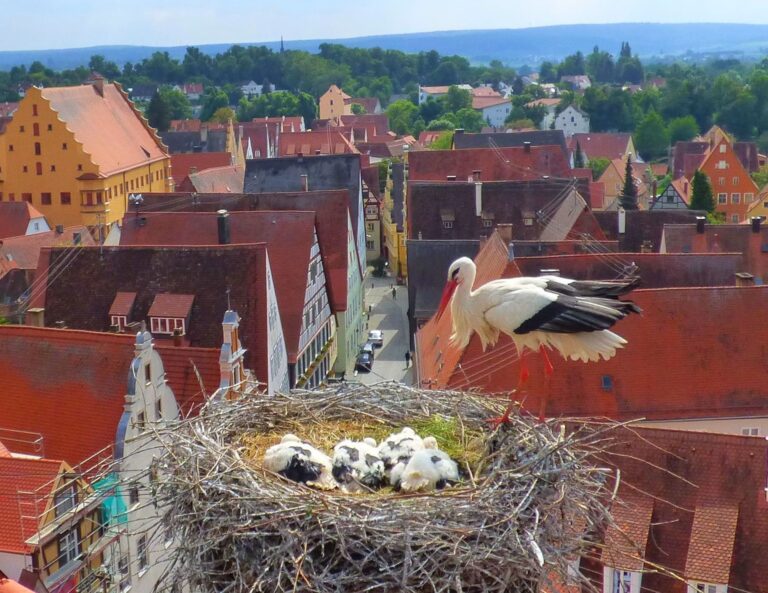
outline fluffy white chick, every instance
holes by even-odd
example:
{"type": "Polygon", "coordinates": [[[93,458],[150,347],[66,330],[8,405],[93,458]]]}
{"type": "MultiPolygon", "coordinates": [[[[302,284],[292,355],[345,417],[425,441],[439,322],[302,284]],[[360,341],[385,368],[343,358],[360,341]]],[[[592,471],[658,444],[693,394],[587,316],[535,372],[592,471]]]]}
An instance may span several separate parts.
{"type": "Polygon", "coordinates": [[[332,476],[332,463],[330,457],[309,444],[303,442],[293,434],[286,434],[282,438],[280,443],[267,449],[264,456],[263,465],[268,470],[279,474],[293,481],[326,490],[335,489],[338,485],[332,476]]]}
{"type": "Polygon", "coordinates": [[[399,481],[401,490],[405,492],[431,491],[455,484],[459,481],[458,464],[446,453],[438,449],[436,441],[433,437],[428,437],[424,440],[425,448],[415,452],[403,470],[399,481]]]}
{"type": "Polygon", "coordinates": [[[361,442],[346,439],[334,446],[333,465],[333,476],[342,486],[346,491],[355,492],[368,489],[377,489],[382,487],[386,481],[384,464],[380,457],[374,439],[365,439],[361,442]]]}

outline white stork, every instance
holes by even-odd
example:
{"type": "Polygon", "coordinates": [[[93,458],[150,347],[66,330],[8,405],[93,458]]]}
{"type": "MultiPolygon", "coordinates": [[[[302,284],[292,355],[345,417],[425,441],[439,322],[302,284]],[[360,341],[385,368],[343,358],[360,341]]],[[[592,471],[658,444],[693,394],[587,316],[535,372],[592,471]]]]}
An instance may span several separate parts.
{"type": "MultiPolygon", "coordinates": [[[[473,332],[477,332],[484,350],[497,342],[500,333],[506,333],[516,346],[521,360],[520,386],[528,379],[528,371],[523,358],[524,349],[538,350],[544,359],[545,373],[550,376],[554,369],[547,354],[547,348],[557,350],[564,358],[586,362],[610,358],[628,342],[608,329],[631,312],[640,313],[640,308],[630,301],[620,301],[618,297],[631,291],[639,282],[638,278],[622,281],[576,281],[556,276],[522,277],[494,280],[472,291],[477,268],[471,259],[464,257],[453,262],[448,271],[448,278],[437,313],[438,320],[450,302],[452,315],[453,333],[450,340],[461,348],[467,346],[473,332]]],[[[501,420],[508,421],[511,405],[501,420]]]]}

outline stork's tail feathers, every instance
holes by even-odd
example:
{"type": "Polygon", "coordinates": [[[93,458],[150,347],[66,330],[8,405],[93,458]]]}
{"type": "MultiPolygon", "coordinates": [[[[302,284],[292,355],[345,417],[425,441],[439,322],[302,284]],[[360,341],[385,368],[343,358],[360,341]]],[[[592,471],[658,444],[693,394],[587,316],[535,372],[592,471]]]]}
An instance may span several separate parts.
{"type": "Polygon", "coordinates": [[[558,351],[567,359],[585,362],[595,362],[601,359],[607,360],[613,357],[618,349],[623,347],[628,343],[624,338],[608,330],[574,333],[551,333],[546,335],[549,346],[558,351]]]}
{"type": "Polygon", "coordinates": [[[630,292],[640,284],[640,277],[634,277],[625,280],[605,281],[574,281],[569,286],[580,296],[586,296],[615,298],[630,292]]]}

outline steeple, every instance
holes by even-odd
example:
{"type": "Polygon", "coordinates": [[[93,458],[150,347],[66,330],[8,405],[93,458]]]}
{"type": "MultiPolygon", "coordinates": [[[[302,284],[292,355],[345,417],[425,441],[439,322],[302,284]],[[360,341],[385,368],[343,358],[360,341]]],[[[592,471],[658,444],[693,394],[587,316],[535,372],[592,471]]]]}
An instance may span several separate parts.
{"type": "Polygon", "coordinates": [[[282,35],[281,34],[280,49],[280,53],[283,53],[284,51],[284,44],[282,35]]]}

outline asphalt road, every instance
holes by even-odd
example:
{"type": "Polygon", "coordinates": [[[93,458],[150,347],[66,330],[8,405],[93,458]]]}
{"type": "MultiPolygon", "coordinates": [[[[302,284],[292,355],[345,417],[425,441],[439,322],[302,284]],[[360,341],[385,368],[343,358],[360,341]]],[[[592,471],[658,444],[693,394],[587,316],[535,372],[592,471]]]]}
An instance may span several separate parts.
{"type": "Polygon", "coordinates": [[[409,347],[407,314],[408,302],[406,286],[395,286],[395,298],[392,294],[393,278],[374,278],[369,276],[365,286],[366,296],[366,306],[370,306],[370,313],[368,319],[368,329],[378,329],[383,331],[383,346],[375,350],[374,363],[370,373],[361,372],[355,373],[351,368],[346,376],[365,384],[372,384],[384,381],[396,381],[411,385],[413,381],[413,371],[412,364],[406,369],[405,354],[409,347]]]}

